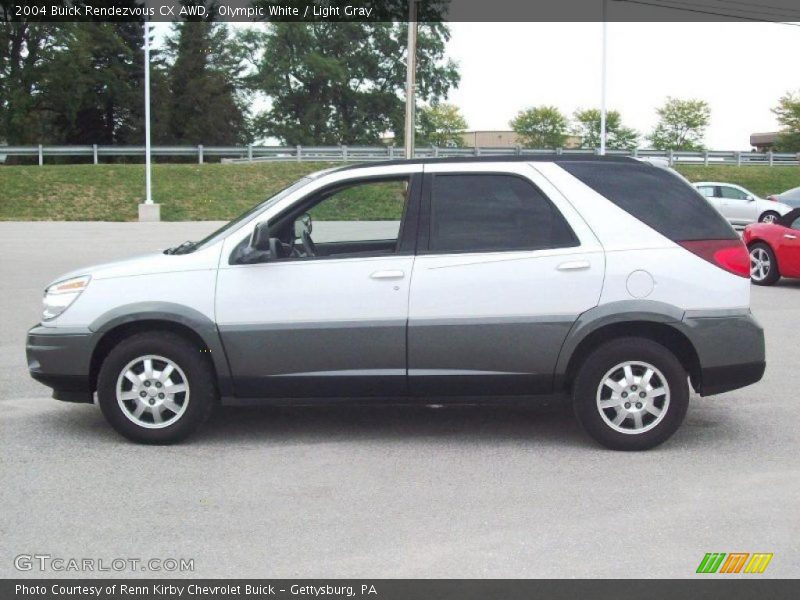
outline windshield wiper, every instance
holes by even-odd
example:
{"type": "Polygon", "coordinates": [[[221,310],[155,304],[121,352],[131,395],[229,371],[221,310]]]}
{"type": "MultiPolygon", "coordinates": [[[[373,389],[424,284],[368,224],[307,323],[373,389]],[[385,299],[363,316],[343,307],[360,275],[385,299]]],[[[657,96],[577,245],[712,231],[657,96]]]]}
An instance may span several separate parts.
{"type": "Polygon", "coordinates": [[[184,254],[192,251],[196,245],[196,242],[192,241],[187,241],[177,246],[170,248],[164,251],[165,254],[184,254]]]}

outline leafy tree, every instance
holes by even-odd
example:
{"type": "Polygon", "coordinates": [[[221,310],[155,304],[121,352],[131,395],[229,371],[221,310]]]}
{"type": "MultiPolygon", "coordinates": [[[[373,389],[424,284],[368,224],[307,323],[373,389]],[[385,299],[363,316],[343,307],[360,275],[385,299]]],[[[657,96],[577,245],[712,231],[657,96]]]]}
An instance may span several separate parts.
{"type": "Polygon", "coordinates": [[[695,99],[680,99],[669,97],[666,102],[657,112],[660,120],[649,138],[654,148],[664,150],[682,150],[687,151],[700,150],[704,149],[703,140],[706,129],[710,122],[711,111],[707,102],[695,99]]]}
{"type": "Polygon", "coordinates": [[[0,108],[0,140],[13,144],[23,144],[36,143],[47,138],[45,122],[39,109],[41,102],[42,90],[41,83],[45,76],[49,61],[54,51],[53,42],[53,33],[57,26],[23,21],[4,22],[0,32],[0,108]]]}
{"type": "Polygon", "coordinates": [[[418,145],[431,145],[441,147],[463,147],[463,139],[462,134],[467,127],[467,122],[456,105],[444,103],[437,103],[420,109],[418,115],[418,125],[416,141],[418,145]]]}
{"type": "MultiPolygon", "coordinates": [[[[639,135],[635,130],[622,125],[620,113],[614,110],[609,110],[606,115],[606,148],[611,149],[631,150],[637,147],[639,140],[639,135]]],[[[581,137],[581,148],[596,149],[600,147],[601,137],[601,111],[597,109],[587,109],[574,112],[574,118],[576,122],[575,134],[581,137]]]]}
{"type": "Polygon", "coordinates": [[[511,121],[510,125],[519,138],[522,145],[526,147],[554,149],[563,147],[568,134],[568,120],[555,106],[541,106],[527,109],[522,111],[511,121]]]}
{"type": "Polygon", "coordinates": [[[776,149],[780,151],[791,152],[795,152],[800,151],[800,92],[796,93],[790,92],[780,98],[778,106],[772,110],[783,129],[777,140],[776,149]]]}
{"type": "MultiPolygon", "coordinates": [[[[399,144],[403,137],[407,24],[386,22],[290,23],[270,23],[266,31],[247,30],[241,37],[254,57],[256,72],[249,79],[252,90],[265,93],[271,101],[271,108],[256,117],[256,131],[261,135],[275,137],[288,144],[374,144],[387,131],[392,131],[399,144]]],[[[450,35],[446,25],[437,22],[419,23],[417,55],[417,99],[433,103],[443,98],[459,80],[456,64],[444,58],[444,45],[450,35]]]]}
{"type": "Polygon", "coordinates": [[[170,92],[166,121],[166,137],[169,143],[186,144],[226,145],[247,142],[249,138],[244,98],[239,92],[244,65],[239,46],[229,34],[227,25],[195,20],[174,25],[172,37],[167,41],[167,54],[171,63],[167,73],[170,92]]]}

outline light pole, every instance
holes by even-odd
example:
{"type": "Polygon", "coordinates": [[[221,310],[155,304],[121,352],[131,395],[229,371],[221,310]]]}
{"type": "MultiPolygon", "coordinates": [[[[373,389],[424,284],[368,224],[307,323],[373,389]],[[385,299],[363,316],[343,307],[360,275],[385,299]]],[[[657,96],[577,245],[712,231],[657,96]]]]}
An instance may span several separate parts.
{"type": "Polygon", "coordinates": [[[606,155],[607,126],[607,98],[606,100],[607,91],[607,0],[602,0],[602,55],[601,78],[601,113],[600,136],[600,155],[606,155]]]}
{"type": "Polygon", "coordinates": [[[410,159],[414,157],[415,115],[415,81],[416,59],[417,26],[416,17],[416,0],[409,0],[409,8],[408,39],[407,44],[408,48],[407,63],[406,92],[405,121],[405,158],[410,159]]]}
{"type": "Polygon", "coordinates": [[[151,151],[150,110],[150,27],[149,20],[145,20],[144,27],[144,104],[145,138],[145,198],[144,203],[139,205],[139,221],[160,221],[160,205],[154,203],[152,198],[151,151]]]}

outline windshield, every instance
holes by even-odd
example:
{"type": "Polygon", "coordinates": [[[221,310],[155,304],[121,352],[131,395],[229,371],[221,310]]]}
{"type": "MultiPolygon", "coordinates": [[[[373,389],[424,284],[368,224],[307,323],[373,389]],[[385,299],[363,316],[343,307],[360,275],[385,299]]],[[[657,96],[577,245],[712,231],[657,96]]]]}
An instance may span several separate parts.
{"type": "Polygon", "coordinates": [[[212,244],[216,242],[231,230],[241,223],[245,221],[255,214],[265,209],[281,200],[296,190],[308,184],[313,178],[306,176],[296,181],[269,198],[263,201],[221,227],[202,240],[192,244],[191,251],[197,250],[212,244]]]}

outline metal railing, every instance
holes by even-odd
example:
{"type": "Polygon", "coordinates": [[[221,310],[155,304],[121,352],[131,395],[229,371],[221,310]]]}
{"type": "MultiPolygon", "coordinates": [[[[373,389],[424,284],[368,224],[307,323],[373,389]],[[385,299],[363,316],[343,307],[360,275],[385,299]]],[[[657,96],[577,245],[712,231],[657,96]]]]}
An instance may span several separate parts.
{"type": "MultiPolygon", "coordinates": [[[[243,163],[273,161],[363,162],[399,159],[405,155],[402,147],[382,146],[206,146],[193,146],[153,146],[151,150],[152,156],[158,158],[178,157],[195,159],[201,164],[210,158],[230,163],[243,163]]],[[[609,155],[664,159],[671,165],[682,164],[729,165],[800,166],[800,153],[786,153],[735,151],[667,151],[647,149],[609,150],[609,155]]],[[[90,158],[94,164],[100,164],[102,158],[131,157],[144,158],[145,146],[49,146],[40,145],[36,146],[0,146],[0,161],[5,161],[7,157],[35,157],[40,165],[45,164],[45,159],[52,157],[90,158]]],[[[417,158],[479,156],[561,154],[567,155],[596,154],[597,150],[585,149],[533,149],[518,147],[471,147],[463,148],[441,147],[417,147],[414,152],[417,158]]]]}

